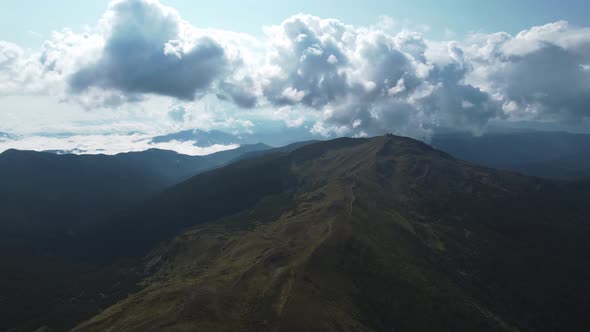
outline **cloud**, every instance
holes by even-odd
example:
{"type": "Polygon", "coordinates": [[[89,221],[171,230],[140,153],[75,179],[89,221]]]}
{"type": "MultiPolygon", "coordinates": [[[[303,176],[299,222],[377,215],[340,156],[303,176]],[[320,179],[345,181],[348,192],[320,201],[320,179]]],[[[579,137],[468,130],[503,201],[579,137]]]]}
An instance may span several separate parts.
{"type": "Polygon", "coordinates": [[[3,41],[0,41],[0,96],[7,95],[34,94],[43,90],[43,85],[40,79],[43,74],[42,65],[37,61],[27,56],[24,50],[15,44],[3,41]]]}
{"type": "Polygon", "coordinates": [[[499,34],[475,36],[475,44],[468,51],[474,66],[478,68],[468,75],[469,79],[482,86],[488,94],[497,96],[503,104],[508,115],[533,120],[538,120],[575,123],[590,117],[590,72],[584,69],[587,63],[590,63],[590,29],[573,27],[566,22],[562,21],[536,27],[521,32],[515,36],[499,34]]]}
{"type": "Polygon", "coordinates": [[[179,13],[155,0],[118,0],[111,3],[97,26],[80,34],[66,29],[52,34],[38,52],[26,51],[14,44],[0,41],[0,95],[39,94],[58,96],[62,101],[77,103],[88,109],[103,107],[116,108],[126,103],[145,102],[165,95],[174,107],[167,112],[165,107],[161,112],[163,119],[184,127],[188,119],[216,119],[223,116],[227,125],[253,129],[255,119],[269,117],[282,120],[288,127],[307,127],[316,135],[371,135],[391,132],[417,137],[428,135],[441,127],[480,132],[492,120],[510,121],[517,120],[563,123],[588,123],[590,113],[590,28],[576,27],[562,21],[534,27],[513,35],[504,32],[470,35],[458,41],[427,40],[416,27],[394,32],[392,19],[387,19],[370,26],[354,26],[335,19],[326,19],[308,15],[295,15],[274,26],[265,27],[265,36],[258,38],[237,32],[198,28],[183,20],[179,13]],[[196,106],[205,95],[222,100],[224,110],[196,106]],[[196,104],[189,112],[176,105],[196,104]],[[227,108],[239,108],[242,113],[238,116],[227,108]]]}
{"type": "Polygon", "coordinates": [[[228,100],[243,108],[254,108],[257,103],[257,96],[255,92],[256,88],[255,83],[250,77],[248,77],[238,81],[233,82],[229,81],[221,82],[219,86],[219,91],[216,96],[222,100],[228,100]]]}
{"type": "Polygon", "coordinates": [[[199,29],[184,21],[174,9],[164,6],[155,0],[113,0],[96,27],[87,28],[85,32],[77,33],[67,29],[53,32],[38,51],[24,50],[15,44],[0,41],[0,95],[54,95],[62,101],[75,103],[89,110],[105,107],[116,108],[123,104],[144,101],[154,96],[166,96],[183,101],[192,101],[208,94],[214,94],[243,108],[253,108],[257,103],[257,92],[248,67],[254,62],[245,60],[254,58],[258,41],[248,35],[235,32],[210,29],[199,29]]]}
{"type": "Polygon", "coordinates": [[[186,109],[183,105],[172,105],[169,110],[168,115],[173,121],[179,123],[183,123],[188,113],[186,109]]]}
{"type": "Polygon", "coordinates": [[[418,32],[405,30],[393,35],[378,25],[369,27],[354,27],[336,20],[324,19],[308,15],[297,15],[268,30],[270,48],[265,74],[262,79],[264,95],[275,106],[302,105],[319,111],[318,123],[311,130],[320,135],[352,135],[361,133],[378,134],[389,131],[416,136],[427,134],[440,127],[455,128],[477,132],[482,131],[490,120],[514,120],[553,121],[559,123],[578,123],[590,116],[590,28],[573,27],[562,21],[532,28],[514,36],[504,33],[471,36],[463,41],[440,42],[427,40],[418,32]]]}
{"type": "Polygon", "coordinates": [[[4,140],[0,139],[0,153],[6,150],[11,149],[43,151],[64,151],[69,153],[82,154],[103,154],[112,155],[125,152],[134,151],[143,151],[154,148],[175,151],[182,154],[191,155],[207,155],[213,153],[237,148],[240,145],[234,144],[225,145],[217,144],[205,147],[201,147],[194,145],[198,142],[192,141],[173,141],[155,143],[151,141],[152,136],[143,134],[133,134],[129,135],[115,134],[110,135],[75,135],[63,137],[31,136],[10,140],[4,140]]]}
{"type": "Polygon", "coordinates": [[[437,56],[446,60],[429,59],[428,43],[420,33],[405,31],[392,35],[376,26],[366,28],[347,25],[337,20],[320,18],[308,15],[298,15],[286,20],[280,25],[267,29],[270,43],[268,60],[261,79],[264,95],[270,103],[278,107],[286,105],[300,105],[320,111],[319,121],[311,130],[319,135],[368,134],[378,134],[391,131],[416,136],[426,132],[437,126],[461,126],[476,130],[501,113],[501,106],[478,87],[465,83],[464,79],[471,66],[457,43],[447,43],[441,47],[437,56]],[[460,107],[466,103],[473,105],[474,111],[460,107]]]}
{"type": "Polygon", "coordinates": [[[268,28],[267,32],[270,42],[266,66],[261,74],[264,96],[272,103],[276,105],[292,105],[298,103],[315,108],[321,108],[337,98],[344,96],[349,88],[347,84],[347,73],[340,70],[347,64],[347,57],[339,45],[349,27],[335,20],[320,20],[314,17],[306,15],[297,15],[285,21],[279,26],[268,28]]]}
{"type": "Polygon", "coordinates": [[[92,87],[97,87],[107,90],[116,90],[124,93],[132,98],[139,94],[156,94],[174,97],[183,100],[193,100],[196,95],[206,93],[214,82],[226,76],[231,69],[231,65],[223,47],[212,38],[198,33],[187,23],[181,19],[177,12],[155,1],[141,0],[113,1],[101,22],[106,32],[105,43],[101,56],[97,62],[81,68],[70,77],[69,84],[73,93],[81,93],[92,87]]]}

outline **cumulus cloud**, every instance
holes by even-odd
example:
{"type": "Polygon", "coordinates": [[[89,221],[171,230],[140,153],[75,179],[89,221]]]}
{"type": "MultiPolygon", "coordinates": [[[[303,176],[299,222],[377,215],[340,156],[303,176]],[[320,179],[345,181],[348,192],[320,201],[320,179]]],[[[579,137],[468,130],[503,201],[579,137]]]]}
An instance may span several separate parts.
{"type": "Polygon", "coordinates": [[[590,62],[590,29],[573,27],[566,22],[562,21],[536,27],[521,32],[514,37],[504,33],[474,37],[475,44],[467,49],[470,58],[477,69],[468,74],[468,79],[482,86],[488,94],[497,96],[504,105],[504,109],[508,115],[531,119],[552,120],[562,122],[578,122],[590,116],[590,72],[584,69],[586,64],[590,62]]]}
{"type": "Polygon", "coordinates": [[[464,78],[470,67],[458,43],[449,43],[440,49],[438,56],[447,60],[440,62],[429,58],[427,42],[420,33],[405,31],[392,35],[376,27],[355,27],[336,20],[320,18],[308,15],[297,15],[268,30],[270,45],[268,60],[261,79],[264,95],[273,105],[280,106],[297,104],[319,110],[321,115],[312,131],[320,135],[365,134],[376,134],[391,131],[417,136],[436,126],[467,126],[471,128],[479,128],[491,118],[501,115],[501,107],[487,94],[475,86],[465,83],[464,78]],[[460,107],[466,103],[473,105],[474,111],[460,107]]]}
{"type": "Polygon", "coordinates": [[[427,134],[442,126],[480,132],[491,119],[522,119],[577,123],[590,115],[590,28],[571,27],[567,22],[558,22],[531,28],[514,36],[504,33],[471,36],[463,41],[438,42],[426,40],[420,33],[405,30],[392,35],[379,27],[354,27],[336,20],[324,19],[308,15],[297,15],[268,30],[270,49],[266,68],[261,80],[265,97],[275,106],[302,105],[319,111],[319,119],[312,131],[321,135],[353,135],[361,133],[377,134],[389,131],[416,136],[427,134]]]}
{"type": "Polygon", "coordinates": [[[247,66],[254,64],[246,58],[255,58],[257,40],[251,36],[236,32],[198,28],[183,20],[175,10],[165,6],[156,0],[116,0],[111,3],[97,26],[79,34],[68,29],[53,32],[38,52],[26,51],[14,44],[0,41],[0,95],[40,94],[57,96],[63,101],[76,103],[87,109],[94,109],[104,107],[115,108],[123,104],[146,100],[151,95],[167,96],[181,101],[192,101],[210,93],[216,94],[222,99],[229,100],[239,107],[252,108],[257,104],[256,87],[247,66]]]}
{"type": "Polygon", "coordinates": [[[105,43],[102,53],[97,62],[81,68],[70,77],[69,84],[74,93],[82,92],[92,87],[98,87],[107,90],[118,90],[130,95],[151,93],[169,96],[184,100],[193,100],[196,94],[206,93],[214,81],[227,75],[230,68],[230,62],[223,47],[213,39],[195,32],[190,25],[182,20],[178,13],[156,1],[140,0],[113,1],[101,22],[106,32],[105,43]]]}
{"type": "Polygon", "coordinates": [[[0,41],[0,96],[6,95],[34,94],[43,90],[43,85],[40,81],[42,74],[42,65],[37,61],[26,56],[25,51],[17,45],[10,42],[0,41]]]}
{"type": "MultiPolygon", "coordinates": [[[[60,95],[64,101],[74,101],[87,108],[108,107],[145,100],[154,95],[171,97],[173,105],[210,95],[243,109],[255,119],[266,116],[282,119],[288,127],[299,127],[311,121],[310,130],[317,135],[370,135],[388,132],[422,137],[443,126],[481,132],[490,120],[552,121],[556,123],[587,123],[590,114],[590,28],[576,27],[562,21],[530,28],[514,35],[502,32],[490,34],[475,34],[456,41],[429,41],[418,31],[407,29],[395,32],[388,20],[369,26],[354,26],[335,19],[326,19],[308,15],[296,15],[275,26],[265,27],[265,37],[257,38],[237,32],[198,28],[183,20],[178,12],[153,0],[116,0],[111,3],[96,28],[82,33],[65,30],[53,34],[37,53],[30,53],[11,43],[0,42],[0,95],[21,94],[60,95]]],[[[175,105],[166,115],[179,125],[191,115],[175,105]]],[[[233,114],[227,113],[227,123],[237,122],[233,114]]]]}

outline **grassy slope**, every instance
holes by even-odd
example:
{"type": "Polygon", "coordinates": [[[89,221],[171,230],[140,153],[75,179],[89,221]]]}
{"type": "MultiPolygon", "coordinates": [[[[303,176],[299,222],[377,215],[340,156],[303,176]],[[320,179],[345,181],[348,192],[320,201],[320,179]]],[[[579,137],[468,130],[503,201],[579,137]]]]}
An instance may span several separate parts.
{"type": "MultiPolygon", "coordinates": [[[[311,330],[378,331],[421,331],[578,330],[587,319],[580,309],[588,306],[589,268],[580,263],[588,260],[590,251],[584,239],[589,233],[584,200],[589,197],[587,187],[576,188],[472,166],[454,159],[421,143],[403,138],[382,137],[369,140],[337,140],[304,147],[286,156],[268,157],[269,162],[289,168],[287,173],[295,178],[283,191],[275,192],[240,213],[196,226],[150,253],[146,259],[145,269],[152,275],[143,281],[143,289],[79,326],[80,331],[124,330],[129,331],[163,330],[172,331],[214,330],[291,331],[311,330]]],[[[247,165],[243,163],[209,177],[219,180],[247,165]]]]}

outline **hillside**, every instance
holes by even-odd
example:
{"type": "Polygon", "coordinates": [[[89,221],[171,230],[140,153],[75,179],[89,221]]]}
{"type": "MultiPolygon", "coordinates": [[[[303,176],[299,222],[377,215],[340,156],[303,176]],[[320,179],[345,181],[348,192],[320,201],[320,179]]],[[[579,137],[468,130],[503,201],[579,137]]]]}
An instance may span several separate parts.
{"type": "Polygon", "coordinates": [[[586,263],[590,257],[588,200],[590,196],[589,184],[553,182],[480,167],[458,160],[423,143],[406,138],[389,136],[368,139],[340,139],[308,145],[290,152],[252,158],[199,175],[164,192],[141,208],[120,217],[99,235],[104,242],[107,237],[112,256],[145,255],[143,268],[145,273],[140,290],[77,327],[76,331],[138,331],[155,330],[178,331],[313,331],[581,331],[590,323],[584,309],[590,308],[590,268],[586,263]],[[181,235],[165,240],[180,231],[181,235]]]}
{"type": "Polygon", "coordinates": [[[224,165],[243,154],[269,149],[265,144],[243,146],[235,150],[225,151],[205,156],[192,156],[182,155],[175,152],[154,149],[141,152],[130,152],[113,156],[103,155],[59,155],[41,152],[9,150],[0,155],[0,207],[2,218],[0,229],[4,231],[32,231],[43,233],[73,226],[72,224],[89,224],[102,220],[122,208],[140,201],[172,185],[203,171],[224,165]]]}
{"type": "MultiPolygon", "coordinates": [[[[84,255],[87,235],[95,241],[92,231],[121,210],[130,209],[144,200],[172,185],[203,171],[223,165],[245,153],[271,148],[261,144],[243,146],[237,149],[204,156],[185,156],[172,151],[152,150],[114,155],[60,155],[39,152],[10,150],[0,154],[0,263],[4,270],[0,278],[0,310],[11,314],[0,315],[0,332],[19,325],[26,332],[42,323],[63,329],[95,312],[99,308],[111,304],[133,288],[137,274],[132,264],[104,268],[84,255]]],[[[100,239],[100,246],[104,247],[109,239],[100,239]]]]}

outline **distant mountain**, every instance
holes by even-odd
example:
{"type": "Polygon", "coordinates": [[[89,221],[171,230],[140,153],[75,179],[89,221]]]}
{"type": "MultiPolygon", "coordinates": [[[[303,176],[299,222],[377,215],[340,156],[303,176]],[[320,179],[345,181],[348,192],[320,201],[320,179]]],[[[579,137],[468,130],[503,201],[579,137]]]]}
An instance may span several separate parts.
{"type": "Polygon", "coordinates": [[[217,144],[227,145],[230,144],[255,144],[261,142],[270,146],[279,147],[303,141],[310,141],[317,137],[310,133],[309,128],[302,127],[294,128],[286,126],[282,127],[274,125],[268,128],[261,128],[253,133],[243,133],[236,135],[217,130],[206,131],[197,129],[190,130],[186,130],[152,138],[152,143],[158,143],[174,141],[178,141],[182,142],[189,141],[196,141],[195,146],[205,147],[217,144]]]}
{"type": "Polygon", "coordinates": [[[105,229],[92,231],[85,241],[90,254],[120,259],[149,252],[137,269],[147,271],[140,290],[74,329],[80,331],[144,331],[150,329],[180,330],[255,331],[584,331],[590,322],[586,311],[590,294],[590,245],[587,239],[590,235],[590,183],[549,181],[481,167],[454,158],[419,141],[387,135],[370,139],[340,139],[306,145],[290,152],[268,154],[247,159],[196,176],[160,194],[139,207],[112,220],[105,229]]]}
{"type": "Polygon", "coordinates": [[[544,161],[528,163],[524,163],[511,166],[510,168],[521,173],[541,177],[561,179],[575,179],[590,178],[590,150],[580,150],[580,151],[554,159],[544,161]]]}
{"type": "Polygon", "coordinates": [[[239,135],[244,138],[247,143],[262,142],[272,146],[279,147],[303,141],[309,141],[322,138],[321,136],[315,135],[310,132],[311,127],[304,125],[297,127],[291,127],[284,125],[277,124],[276,122],[272,123],[263,123],[257,122],[257,126],[256,131],[250,134],[246,133],[239,135]]]}
{"type": "Polygon", "coordinates": [[[3,217],[0,223],[0,229],[6,230],[11,227],[30,229],[41,232],[45,231],[45,226],[50,229],[57,229],[56,224],[63,223],[65,227],[72,227],[71,223],[81,224],[90,220],[99,220],[122,207],[141,200],[165,188],[203,171],[224,165],[243,154],[267,149],[271,147],[261,144],[243,146],[237,149],[220,152],[205,156],[189,156],[170,151],[153,149],[142,152],[130,152],[112,156],[104,155],[77,155],[69,154],[59,155],[48,153],[29,151],[8,150],[0,155],[0,213],[3,217]],[[18,216],[19,224],[11,223],[12,216],[18,216]]]}
{"type": "Polygon", "coordinates": [[[590,163],[588,155],[590,148],[590,134],[574,134],[562,132],[552,132],[530,131],[524,132],[491,133],[476,137],[469,134],[457,133],[450,133],[434,136],[430,142],[433,146],[449,153],[458,158],[490,167],[516,171],[524,174],[551,178],[572,179],[581,177],[590,176],[590,163]]]}
{"type": "Polygon", "coordinates": [[[311,140],[307,141],[298,142],[283,146],[277,148],[263,149],[256,151],[252,151],[245,153],[241,154],[236,158],[232,160],[232,162],[257,157],[268,154],[275,153],[288,153],[293,151],[301,147],[312,144],[321,142],[317,140],[311,140]]]}
{"type": "Polygon", "coordinates": [[[203,156],[191,156],[179,154],[173,151],[154,149],[141,152],[133,152],[118,154],[113,158],[138,168],[146,168],[155,173],[165,178],[167,186],[188,178],[200,172],[225,165],[241,155],[272,149],[270,146],[260,143],[243,145],[235,149],[226,150],[203,156]]]}
{"type": "Polygon", "coordinates": [[[222,145],[239,144],[245,143],[243,139],[235,135],[216,130],[207,131],[196,129],[191,130],[186,130],[152,138],[151,143],[159,143],[175,141],[185,142],[186,141],[195,141],[194,146],[206,147],[218,144],[222,145]]]}

